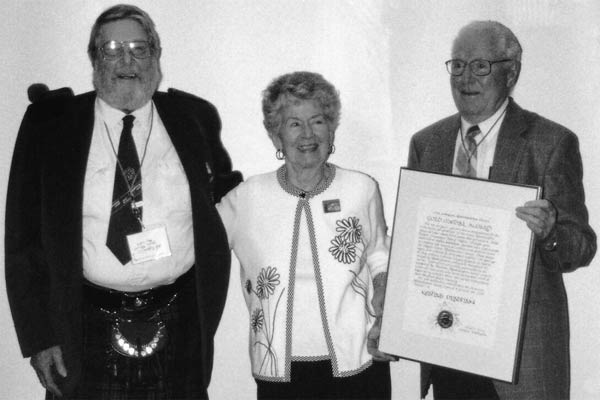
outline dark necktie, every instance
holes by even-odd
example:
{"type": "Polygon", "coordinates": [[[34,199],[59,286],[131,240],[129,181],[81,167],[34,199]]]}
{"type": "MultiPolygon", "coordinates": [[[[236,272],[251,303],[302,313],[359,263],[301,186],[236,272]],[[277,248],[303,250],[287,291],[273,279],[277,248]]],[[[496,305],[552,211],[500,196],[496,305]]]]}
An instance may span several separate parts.
{"type": "Polygon", "coordinates": [[[470,127],[461,143],[456,159],[455,166],[460,175],[472,177],[477,177],[477,143],[475,140],[475,136],[481,133],[479,126],[475,125],[470,127]]]}
{"type": "Polygon", "coordinates": [[[120,137],[114,183],[111,212],[106,244],[123,265],[129,262],[131,258],[126,239],[127,235],[141,231],[141,225],[137,217],[141,218],[141,205],[135,210],[132,204],[142,201],[140,164],[135,144],[132,135],[132,129],[134,116],[128,115],[123,118],[123,129],[120,137]]]}

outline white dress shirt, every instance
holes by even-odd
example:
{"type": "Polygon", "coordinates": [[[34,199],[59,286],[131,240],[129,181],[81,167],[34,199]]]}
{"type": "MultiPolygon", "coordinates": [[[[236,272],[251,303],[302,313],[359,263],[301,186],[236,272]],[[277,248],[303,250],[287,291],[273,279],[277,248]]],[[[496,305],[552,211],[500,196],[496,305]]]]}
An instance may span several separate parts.
{"type": "MultiPolygon", "coordinates": [[[[466,135],[466,133],[471,126],[478,125],[481,132],[474,138],[477,144],[477,178],[485,179],[489,179],[490,174],[490,170],[493,166],[493,162],[498,136],[499,131],[505,116],[505,111],[508,104],[508,99],[507,97],[500,107],[492,116],[478,124],[472,124],[465,120],[461,116],[461,126],[463,135],[466,135]]],[[[456,166],[456,159],[458,155],[459,148],[463,146],[460,129],[457,134],[452,174],[461,175],[456,166]]]]}
{"type": "Polygon", "coordinates": [[[176,151],[152,101],[132,113],[135,117],[132,133],[141,163],[143,210],[142,220],[146,228],[161,224],[166,227],[172,256],[136,264],[128,263],[123,266],[106,245],[106,240],[110,215],[118,146],[123,124],[122,119],[126,114],[110,106],[98,97],[95,104],[95,119],[84,184],[83,217],[83,272],[86,279],[100,286],[123,291],[139,291],[170,283],[191,268],[194,263],[194,242],[191,203],[188,181],[176,151]]]}

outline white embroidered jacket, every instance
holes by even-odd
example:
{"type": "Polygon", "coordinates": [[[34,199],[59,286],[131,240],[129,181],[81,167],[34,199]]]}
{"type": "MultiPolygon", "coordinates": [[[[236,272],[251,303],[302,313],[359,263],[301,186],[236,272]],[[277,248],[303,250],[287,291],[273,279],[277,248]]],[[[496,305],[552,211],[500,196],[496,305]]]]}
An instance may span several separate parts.
{"type": "Polygon", "coordinates": [[[264,380],[288,382],[290,377],[293,312],[293,301],[303,301],[294,297],[294,287],[300,218],[305,218],[313,256],[321,318],[334,376],[340,377],[356,374],[371,365],[372,359],[367,350],[367,335],[374,322],[371,300],[373,295],[372,278],[387,269],[389,245],[380,193],[376,181],[362,173],[344,169],[328,164],[332,176],[312,193],[303,193],[286,184],[284,169],[252,177],[235,188],[216,206],[227,229],[229,242],[241,264],[241,280],[250,317],[250,336],[249,349],[254,378],[264,380]]]}

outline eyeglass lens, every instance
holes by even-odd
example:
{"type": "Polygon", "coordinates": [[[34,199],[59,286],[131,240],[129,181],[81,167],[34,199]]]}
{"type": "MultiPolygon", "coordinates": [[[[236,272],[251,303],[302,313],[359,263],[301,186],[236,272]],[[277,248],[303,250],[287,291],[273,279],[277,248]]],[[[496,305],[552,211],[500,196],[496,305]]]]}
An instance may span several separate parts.
{"type": "Polygon", "coordinates": [[[110,41],[105,43],[104,43],[101,49],[104,56],[107,59],[113,60],[122,57],[124,53],[124,48],[127,47],[128,51],[133,57],[138,59],[142,59],[146,58],[150,56],[150,47],[147,41],[126,41],[122,42],[114,41],[110,41]]]}
{"type": "Polygon", "coordinates": [[[458,76],[462,75],[467,65],[468,65],[472,73],[476,75],[481,76],[488,75],[491,71],[491,62],[487,60],[474,60],[469,63],[461,60],[449,60],[446,64],[448,71],[451,75],[458,76]]]}

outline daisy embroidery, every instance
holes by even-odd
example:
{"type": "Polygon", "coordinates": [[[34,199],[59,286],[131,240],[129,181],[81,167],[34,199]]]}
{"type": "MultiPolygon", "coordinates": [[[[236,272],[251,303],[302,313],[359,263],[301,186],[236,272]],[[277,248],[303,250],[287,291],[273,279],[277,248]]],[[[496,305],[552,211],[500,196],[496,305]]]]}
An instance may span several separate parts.
{"type": "Polygon", "coordinates": [[[280,275],[277,273],[277,269],[270,266],[266,268],[268,269],[262,268],[257,278],[256,291],[256,295],[261,299],[268,299],[270,295],[274,294],[275,287],[280,283],[279,279],[280,275]]]}
{"type": "Polygon", "coordinates": [[[263,310],[261,309],[255,309],[252,314],[250,324],[251,322],[251,327],[255,334],[261,329],[262,329],[264,321],[264,317],[263,310]]]}
{"type": "Polygon", "coordinates": [[[332,245],[329,250],[336,260],[345,264],[350,264],[355,261],[356,257],[356,251],[355,244],[347,241],[343,239],[341,236],[337,236],[330,242],[332,245]]]}
{"type": "Polygon", "coordinates": [[[246,280],[244,287],[248,294],[253,293],[259,300],[256,308],[251,312],[250,319],[250,326],[254,335],[253,342],[253,346],[263,351],[261,365],[259,372],[268,371],[272,374],[277,374],[279,369],[278,365],[279,361],[275,350],[273,347],[273,342],[275,331],[275,321],[280,301],[284,293],[285,288],[280,289],[279,294],[275,294],[277,287],[280,283],[280,275],[274,267],[269,266],[260,270],[256,279],[255,287],[250,279],[246,280]]]}
{"type": "Polygon", "coordinates": [[[349,217],[349,218],[336,221],[336,232],[338,232],[338,237],[346,241],[353,243],[357,243],[361,241],[362,235],[362,227],[359,223],[359,219],[356,217],[349,217]]]}

